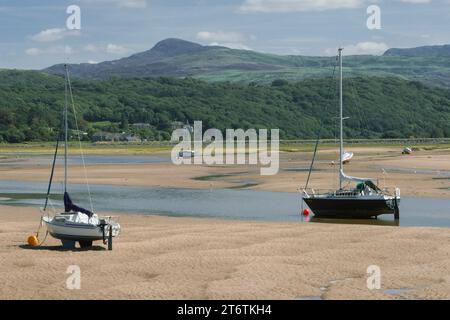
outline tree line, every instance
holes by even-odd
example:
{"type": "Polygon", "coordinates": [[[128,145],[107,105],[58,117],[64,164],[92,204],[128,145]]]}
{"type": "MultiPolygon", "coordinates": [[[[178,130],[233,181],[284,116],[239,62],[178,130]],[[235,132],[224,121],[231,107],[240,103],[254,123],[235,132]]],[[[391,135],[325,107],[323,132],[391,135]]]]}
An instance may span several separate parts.
{"type": "MultiPolygon", "coordinates": [[[[163,78],[127,79],[116,78],[106,81],[72,79],[73,90],[79,126],[89,140],[97,131],[116,132],[129,132],[150,140],[169,140],[173,129],[173,123],[192,123],[197,120],[203,121],[203,128],[232,129],[266,128],[271,129],[279,128],[281,139],[306,139],[315,138],[320,126],[323,138],[334,138],[337,132],[338,100],[336,79],[326,78],[304,80],[299,82],[289,82],[285,80],[276,80],[267,86],[262,84],[211,83],[190,78],[163,78]]],[[[344,115],[349,118],[345,123],[345,136],[351,138],[375,138],[450,137],[450,90],[428,87],[420,83],[387,77],[353,77],[344,79],[344,115]]],[[[3,70],[0,74],[0,142],[53,141],[61,124],[64,101],[64,81],[62,77],[31,71],[3,70]]],[[[69,121],[71,129],[75,128],[73,113],[70,109],[69,121]]]]}

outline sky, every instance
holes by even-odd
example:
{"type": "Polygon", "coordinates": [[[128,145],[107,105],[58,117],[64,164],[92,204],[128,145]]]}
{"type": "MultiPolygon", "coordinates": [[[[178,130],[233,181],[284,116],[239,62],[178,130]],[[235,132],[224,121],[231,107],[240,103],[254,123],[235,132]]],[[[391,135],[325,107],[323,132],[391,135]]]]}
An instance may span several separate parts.
{"type": "Polygon", "coordinates": [[[179,38],[207,45],[221,45],[233,48],[285,55],[310,55],[319,56],[334,55],[338,46],[344,46],[346,54],[381,54],[387,49],[393,47],[412,47],[430,45],[450,44],[450,0],[215,0],[10,0],[0,0],[0,68],[41,69],[57,63],[94,63],[117,59],[150,49],[158,42],[167,38],[179,38]],[[70,5],[79,6],[80,14],[80,30],[68,30],[66,22],[70,15],[66,11],[70,5]],[[367,28],[368,7],[375,5],[380,9],[380,29],[367,28]]]}

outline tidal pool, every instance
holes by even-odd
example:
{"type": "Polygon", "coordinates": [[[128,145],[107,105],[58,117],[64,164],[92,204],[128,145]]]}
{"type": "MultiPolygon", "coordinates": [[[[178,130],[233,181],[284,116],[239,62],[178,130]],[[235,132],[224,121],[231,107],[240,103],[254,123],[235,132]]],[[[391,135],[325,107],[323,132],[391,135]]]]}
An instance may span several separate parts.
{"type": "MultiPolygon", "coordinates": [[[[297,193],[287,193],[249,190],[243,189],[195,189],[148,187],[133,187],[98,185],[90,185],[93,202],[93,206],[96,211],[108,211],[121,213],[148,214],[174,216],[185,216],[244,220],[287,221],[306,222],[301,216],[301,196],[297,193]]],[[[418,226],[450,227],[450,199],[412,198],[402,198],[400,206],[400,222],[395,222],[392,215],[382,216],[377,219],[365,220],[346,220],[310,219],[311,222],[370,224],[383,225],[418,226]]],[[[0,204],[15,205],[43,206],[47,183],[0,180],[0,204]]],[[[86,185],[74,184],[69,186],[69,191],[73,199],[78,205],[90,208],[86,185]]],[[[63,187],[61,182],[52,185],[52,202],[55,207],[61,208],[63,187]]]]}

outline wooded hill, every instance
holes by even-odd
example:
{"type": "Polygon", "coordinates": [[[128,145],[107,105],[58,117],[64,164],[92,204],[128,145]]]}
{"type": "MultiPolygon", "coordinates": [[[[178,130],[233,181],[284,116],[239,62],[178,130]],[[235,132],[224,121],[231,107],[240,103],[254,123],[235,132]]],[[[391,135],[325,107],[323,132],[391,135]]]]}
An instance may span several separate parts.
{"type": "MultiPolygon", "coordinates": [[[[335,138],[338,109],[336,81],[329,78],[309,79],[294,83],[283,80],[276,80],[267,85],[254,84],[210,83],[195,79],[155,78],[137,79],[115,79],[103,81],[72,79],[75,102],[78,110],[80,129],[87,133],[87,140],[97,131],[138,133],[142,138],[154,140],[169,140],[175,122],[202,120],[204,129],[211,128],[257,128],[280,129],[281,139],[299,139],[314,138],[322,120],[324,127],[322,137],[335,138]],[[148,127],[133,127],[134,123],[147,123],[148,127]]],[[[344,79],[345,116],[351,117],[345,123],[345,135],[350,138],[450,137],[450,90],[426,86],[420,83],[389,77],[358,77],[344,79]]],[[[12,142],[54,140],[61,121],[64,102],[64,78],[39,72],[3,70],[0,74],[0,141],[12,142]]],[[[70,116],[71,127],[74,128],[73,117],[70,116]]]]}

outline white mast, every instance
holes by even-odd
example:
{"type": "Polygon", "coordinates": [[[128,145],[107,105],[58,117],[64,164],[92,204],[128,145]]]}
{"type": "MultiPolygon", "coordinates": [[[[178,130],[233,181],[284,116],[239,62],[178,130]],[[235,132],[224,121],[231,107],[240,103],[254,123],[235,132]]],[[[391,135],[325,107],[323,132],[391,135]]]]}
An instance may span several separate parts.
{"type": "Polygon", "coordinates": [[[65,143],[64,148],[65,146],[64,159],[65,172],[64,179],[64,191],[67,192],[67,184],[68,168],[67,164],[68,144],[68,71],[67,64],[65,64],[65,77],[66,75],[65,84],[65,99],[64,118],[65,138],[65,143]]]}
{"type": "Polygon", "coordinates": [[[343,119],[344,121],[343,112],[343,69],[342,54],[343,48],[339,48],[339,53],[340,75],[340,80],[339,84],[340,90],[340,98],[339,96],[340,102],[340,155],[339,159],[340,163],[339,184],[339,188],[342,189],[343,183],[345,181],[361,182],[365,182],[373,179],[367,178],[360,178],[349,176],[344,173],[343,166],[344,147],[343,126],[343,119]]]}
{"type": "Polygon", "coordinates": [[[342,189],[343,179],[342,180],[343,166],[343,149],[344,151],[343,144],[343,74],[342,65],[343,67],[342,58],[342,54],[343,48],[339,48],[339,53],[340,75],[340,85],[339,83],[340,91],[340,154],[339,161],[340,163],[339,188],[342,189]]]}

